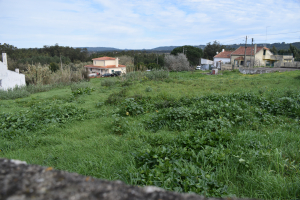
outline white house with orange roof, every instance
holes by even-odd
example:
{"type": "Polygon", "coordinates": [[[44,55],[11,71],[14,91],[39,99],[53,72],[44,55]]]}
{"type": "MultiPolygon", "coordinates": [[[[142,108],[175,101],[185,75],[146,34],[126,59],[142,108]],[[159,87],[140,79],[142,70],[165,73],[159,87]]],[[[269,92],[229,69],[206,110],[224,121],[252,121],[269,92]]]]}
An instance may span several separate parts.
{"type": "Polygon", "coordinates": [[[126,73],[126,66],[124,65],[119,65],[119,58],[105,57],[99,57],[101,58],[96,58],[92,59],[94,64],[83,66],[87,68],[90,73],[98,73],[101,75],[105,74],[106,73],[126,73]]]}
{"type": "Polygon", "coordinates": [[[226,51],[223,49],[222,48],[222,52],[218,53],[215,57],[214,55],[214,65],[215,67],[220,66],[216,63],[229,64],[231,63],[231,53],[234,51],[226,51]]]}

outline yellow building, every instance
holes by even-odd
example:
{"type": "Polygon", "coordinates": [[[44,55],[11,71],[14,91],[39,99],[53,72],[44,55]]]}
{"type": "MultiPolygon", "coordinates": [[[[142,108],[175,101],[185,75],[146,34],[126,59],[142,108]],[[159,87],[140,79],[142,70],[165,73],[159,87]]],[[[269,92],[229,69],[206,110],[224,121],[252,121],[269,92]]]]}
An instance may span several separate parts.
{"type": "Polygon", "coordinates": [[[256,45],[253,47],[247,47],[246,49],[246,60],[245,58],[245,47],[239,47],[238,49],[231,53],[231,64],[232,64],[236,67],[240,66],[244,66],[244,65],[245,59],[246,61],[246,66],[274,66],[275,63],[279,61],[280,62],[292,62],[293,60],[293,56],[279,55],[273,55],[273,53],[268,48],[264,47],[257,47],[256,45]]]}
{"type": "Polygon", "coordinates": [[[116,73],[126,73],[126,66],[124,65],[119,65],[119,60],[118,58],[106,57],[99,57],[101,58],[96,58],[92,59],[94,64],[83,66],[87,68],[90,73],[96,73],[100,75],[102,75],[106,73],[111,73],[109,74],[116,73]]]}

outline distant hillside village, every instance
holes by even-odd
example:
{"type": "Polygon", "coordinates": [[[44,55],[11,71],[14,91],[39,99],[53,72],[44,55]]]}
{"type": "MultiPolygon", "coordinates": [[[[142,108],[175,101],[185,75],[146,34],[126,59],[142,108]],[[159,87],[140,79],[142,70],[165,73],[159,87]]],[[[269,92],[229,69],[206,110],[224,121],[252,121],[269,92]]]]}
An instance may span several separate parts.
{"type": "Polygon", "coordinates": [[[77,81],[94,76],[117,76],[128,72],[167,68],[171,71],[176,70],[188,70],[192,68],[207,70],[213,67],[221,69],[235,69],[241,67],[294,67],[299,65],[300,55],[299,43],[288,44],[282,43],[283,44],[276,43],[270,48],[271,45],[264,46],[258,45],[249,45],[246,47],[242,45],[234,47],[236,45],[226,46],[215,41],[206,45],[193,46],[187,45],[179,47],[160,47],[150,50],[124,50],[110,49],[106,48],[107,51],[93,52],[88,51],[88,48],[80,48],[64,47],[57,44],[40,48],[19,49],[11,45],[5,43],[0,45],[0,51],[3,52],[0,65],[0,90],[6,90],[18,86],[24,86],[25,84],[48,84],[67,81],[77,81]],[[289,49],[276,49],[285,47],[289,45],[289,49]],[[180,67],[181,63],[185,67],[180,67]],[[58,72],[62,73],[59,76],[58,72]]]}

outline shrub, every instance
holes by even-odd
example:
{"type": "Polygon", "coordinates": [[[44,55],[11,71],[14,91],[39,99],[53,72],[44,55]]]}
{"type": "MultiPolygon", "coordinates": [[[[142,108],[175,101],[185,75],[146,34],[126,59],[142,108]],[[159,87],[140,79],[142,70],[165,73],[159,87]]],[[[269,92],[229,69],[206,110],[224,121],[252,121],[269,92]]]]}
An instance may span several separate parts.
{"type": "Polygon", "coordinates": [[[3,100],[13,99],[22,98],[30,95],[30,91],[29,93],[26,89],[26,86],[22,86],[20,87],[16,86],[16,87],[12,89],[8,89],[7,91],[1,90],[0,91],[0,99],[3,100]]]}
{"type": "Polygon", "coordinates": [[[111,130],[116,134],[124,134],[128,129],[128,123],[125,118],[120,116],[121,115],[116,114],[112,116],[113,118],[112,127],[111,125],[111,130]]]}
{"type": "Polygon", "coordinates": [[[126,74],[122,77],[123,81],[134,81],[151,80],[163,80],[169,78],[169,71],[167,70],[151,70],[153,71],[148,71],[142,72],[140,71],[130,72],[126,74]]]}
{"type": "Polygon", "coordinates": [[[110,87],[116,84],[117,81],[116,81],[112,79],[105,79],[101,81],[101,86],[105,86],[110,87]]]}
{"type": "Polygon", "coordinates": [[[134,98],[129,98],[125,99],[125,101],[121,103],[120,108],[121,108],[119,112],[120,114],[124,116],[135,115],[143,114],[144,113],[144,109],[143,106],[140,105],[136,102],[135,102],[134,98]]]}
{"type": "Polygon", "coordinates": [[[37,104],[32,105],[29,111],[20,111],[16,113],[4,113],[0,114],[0,121],[2,122],[0,132],[0,136],[12,139],[20,135],[23,135],[29,132],[34,131],[40,130],[42,131],[47,129],[50,124],[63,124],[71,120],[82,120],[86,117],[87,110],[79,109],[72,105],[61,105],[61,101],[52,101],[50,102],[41,102],[37,104]]]}
{"type": "Polygon", "coordinates": [[[95,89],[90,87],[90,84],[87,82],[78,82],[80,83],[72,84],[71,86],[71,90],[73,95],[75,96],[85,94],[91,94],[91,92],[95,91],[95,89]]]}
{"type": "Polygon", "coordinates": [[[108,98],[105,102],[105,104],[112,105],[117,105],[115,104],[119,103],[124,100],[127,94],[127,90],[125,88],[121,90],[121,91],[110,94],[108,98]]]}
{"type": "Polygon", "coordinates": [[[171,55],[169,55],[165,56],[165,66],[166,66],[168,70],[173,71],[188,71],[190,70],[189,65],[189,63],[185,55],[183,54],[178,54],[177,56],[171,55]]]}
{"type": "Polygon", "coordinates": [[[14,99],[26,97],[32,94],[40,92],[48,91],[56,87],[62,87],[66,85],[64,84],[60,84],[42,85],[43,84],[31,85],[31,84],[27,86],[16,86],[15,88],[9,89],[6,91],[0,90],[0,99],[3,100],[14,99]]]}
{"type": "Polygon", "coordinates": [[[151,92],[152,90],[153,89],[149,86],[147,87],[146,87],[145,91],[147,92],[151,92]]]}

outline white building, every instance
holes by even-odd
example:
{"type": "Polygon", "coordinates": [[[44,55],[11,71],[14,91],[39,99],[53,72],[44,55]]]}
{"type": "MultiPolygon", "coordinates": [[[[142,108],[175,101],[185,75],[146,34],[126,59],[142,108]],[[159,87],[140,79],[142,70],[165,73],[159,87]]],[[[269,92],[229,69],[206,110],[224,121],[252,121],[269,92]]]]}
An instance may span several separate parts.
{"type": "Polygon", "coordinates": [[[213,65],[213,61],[206,59],[201,58],[201,69],[204,70],[209,70],[211,66],[212,68],[213,65]]]}
{"type": "Polygon", "coordinates": [[[0,61],[0,90],[3,90],[12,89],[17,86],[24,86],[26,85],[25,80],[25,75],[23,74],[19,74],[19,69],[16,69],[15,72],[13,71],[8,70],[7,59],[6,53],[2,53],[2,58],[3,62],[0,61]]]}
{"type": "Polygon", "coordinates": [[[223,49],[222,48],[222,52],[218,53],[218,51],[216,56],[214,56],[214,65],[215,67],[220,66],[216,63],[229,64],[231,63],[231,53],[234,51],[226,51],[223,49]]]}

